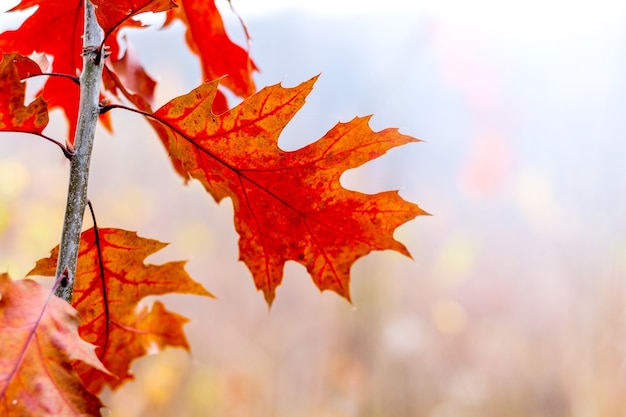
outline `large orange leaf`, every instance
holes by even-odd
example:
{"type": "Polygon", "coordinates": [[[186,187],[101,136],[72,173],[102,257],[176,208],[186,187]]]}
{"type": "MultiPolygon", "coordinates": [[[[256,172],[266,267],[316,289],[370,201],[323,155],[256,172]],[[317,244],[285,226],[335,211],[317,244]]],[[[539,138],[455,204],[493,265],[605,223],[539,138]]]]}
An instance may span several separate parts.
{"type": "Polygon", "coordinates": [[[426,214],[417,205],[404,201],[395,190],[372,195],[344,189],[340,183],[340,175],[348,169],[357,167],[383,154],[393,147],[418,141],[391,128],[375,133],[368,126],[369,118],[357,118],[347,123],[339,123],[318,141],[294,152],[285,152],[278,147],[278,137],[285,125],[302,106],[316,79],[316,77],[294,88],[284,88],[279,85],[267,87],[228,112],[218,115],[212,113],[212,102],[218,89],[218,81],[206,83],[183,96],[174,99],[155,112],[152,116],[170,128],[165,143],[172,158],[192,177],[200,181],[217,202],[226,197],[232,197],[235,214],[235,227],[240,236],[240,257],[252,272],[257,288],[263,291],[268,304],[274,299],[276,287],[282,282],[284,262],[292,260],[305,266],[320,290],[330,289],[349,299],[349,272],[354,261],[374,250],[392,249],[410,257],[406,247],[393,238],[393,232],[398,226],[419,215],[426,214]]]}
{"type": "MultiPolygon", "coordinates": [[[[184,293],[211,296],[201,285],[191,279],[184,268],[184,262],[171,262],[161,265],[145,265],[144,259],[167,245],[153,239],[140,238],[136,233],[118,229],[99,229],[97,235],[93,228],[82,233],[72,305],[79,311],[82,321],[79,331],[81,337],[97,346],[96,353],[113,376],[82,366],[77,367],[83,382],[91,392],[98,393],[106,384],[114,388],[133,377],[128,370],[132,360],[169,345],[189,349],[182,327],[188,321],[184,317],[166,310],[158,301],[150,309],[139,301],[144,297],[169,293],[184,293]]],[[[53,249],[49,258],[39,260],[29,275],[55,275],[58,246],[53,249]]]]}
{"type": "Polygon", "coordinates": [[[0,274],[0,332],[2,336],[0,343],[0,416],[100,416],[101,403],[95,395],[86,390],[73,366],[78,360],[84,369],[97,369],[104,373],[104,368],[94,353],[94,346],[80,338],[78,332],[79,317],[77,311],[62,300],[51,295],[51,291],[31,280],[12,281],[7,274],[0,274]]]}
{"type": "Polygon", "coordinates": [[[41,72],[39,66],[33,61],[21,55],[13,53],[4,55],[0,52],[1,59],[0,64],[0,130],[5,131],[27,132],[41,134],[48,123],[48,112],[46,102],[39,96],[26,106],[24,104],[26,84],[20,80],[41,72]]]}
{"type": "MultiPolygon", "coordinates": [[[[83,0],[22,0],[12,11],[25,10],[38,5],[37,10],[18,29],[0,33],[0,50],[6,52],[18,52],[27,56],[35,51],[44,53],[54,57],[53,72],[74,75],[83,68],[81,55],[84,14],[83,9],[83,0]]],[[[138,25],[129,18],[144,11],[163,11],[175,6],[172,1],[162,0],[126,0],[110,1],[96,0],[96,15],[105,33],[110,34],[122,25],[138,25]]],[[[67,79],[51,76],[44,85],[42,93],[51,108],[60,107],[68,119],[70,131],[69,138],[73,142],[78,112],[79,96],[79,87],[67,79]]],[[[115,52],[120,51],[116,36],[110,36],[106,44],[115,52]]]]}

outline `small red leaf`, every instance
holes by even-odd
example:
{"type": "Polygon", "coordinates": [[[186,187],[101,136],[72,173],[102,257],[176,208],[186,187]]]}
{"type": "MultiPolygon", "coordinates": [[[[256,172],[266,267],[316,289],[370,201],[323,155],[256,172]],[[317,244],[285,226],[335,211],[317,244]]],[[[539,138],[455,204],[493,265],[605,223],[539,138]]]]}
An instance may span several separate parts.
{"type": "MultiPolygon", "coordinates": [[[[176,18],[180,19],[187,27],[186,40],[191,50],[198,55],[202,63],[203,75],[205,79],[211,80],[223,77],[222,84],[240,97],[246,97],[254,93],[256,88],[251,74],[258,69],[246,50],[231,41],[226,32],[223,21],[215,4],[214,0],[180,0],[180,7],[168,12],[168,22],[176,18]]],[[[219,113],[227,109],[215,106],[214,110],[219,113]]]]}
{"type": "MultiPolygon", "coordinates": [[[[78,70],[82,69],[82,60],[81,56],[82,44],[81,35],[83,27],[83,19],[82,0],[23,0],[10,11],[25,10],[34,6],[38,6],[37,10],[17,30],[0,33],[0,50],[7,52],[18,52],[24,55],[28,55],[35,51],[42,52],[54,57],[53,72],[75,75],[78,70]]],[[[78,113],[79,87],[67,79],[56,77],[50,77],[46,82],[42,91],[43,97],[51,108],[61,107],[69,121],[70,137],[73,142],[76,121],[78,113]]]]}
{"type": "Polygon", "coordinates": [[[4,54],[0,53],[1,60],[0,65],[0,130],[33,133],[40,134],[48,124],[48,110],[45,102],[40,96],[26,106],[24,105],[26,84],[20,80],[31,75],[41,73],[38,65],[30,59],[16,53],[4,54]]]}
{"type": "Polygon", "coordinates": [[[134,21],[130,21],[131,17],[141,13],[150,12],[154,13],[166,11],[177,7],[176,3],[172,0],[118,0],[114,1],[106,0],[90,0],[96,7],[96,14],[98,22],[105,33],[105,37],[112,33],[112,32],[123,24],[127,23],[131,25],[135,25],[134,21]]]}

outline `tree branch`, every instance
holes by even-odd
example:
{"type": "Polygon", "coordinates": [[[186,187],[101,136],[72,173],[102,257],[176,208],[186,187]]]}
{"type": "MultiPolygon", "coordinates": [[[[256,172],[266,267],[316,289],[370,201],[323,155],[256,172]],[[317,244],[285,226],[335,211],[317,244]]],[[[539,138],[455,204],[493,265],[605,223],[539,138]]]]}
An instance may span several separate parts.
{"type": "Polygon", "coordinates": [[[99,97],[104,60],[101,55],[100,45],[103,38],[103,33],[97,22],[94,7],[89,0],[84,0],[85,23],[83,41],[83,69],[80,78],[80,96],[79,113],[74,144],[75,152],[71,161],[69,184],[65,215],[56,274],[57,278],[67,270],[67,278],[55,289],[55,294],[71,304],[72,298],[80,238],[84,213],[87,201],[87,189],[90,159],[99,112],[99,97]]]}

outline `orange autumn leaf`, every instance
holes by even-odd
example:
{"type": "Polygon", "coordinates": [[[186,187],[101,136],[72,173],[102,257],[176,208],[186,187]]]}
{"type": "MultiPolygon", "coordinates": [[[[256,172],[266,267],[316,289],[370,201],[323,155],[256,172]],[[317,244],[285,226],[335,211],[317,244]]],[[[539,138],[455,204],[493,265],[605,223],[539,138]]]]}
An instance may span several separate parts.
{"type": "MultiPolygon", "coordinates": [[[[140,302],[144,297],[169,293],[181,293],[211,296],[200,284],[192,280],[184,268],[184,262],[171,262],[161,265],[144,264],[144,259],[167,245],[158,241],[137,236],[134,232],[111,228],[99,229],[97,236],[93,228],[82,233],[72,304],[80,314],[83,321],[78,330],[82,338],[97,346],[96,355],[113,375],[81,366],[76,367],[83,381],[91,393],[98,393],[106,385],[115,388],[132,377],[128,370],[133,360],[166,346],[176,346],[189,349],[182,327],[188,321],[184,317],[166,310],[158,301],[150,308],[140,302]]],[[[39,260],[29,275],[51,276],[55,274],[58,251],[58,246],[52,250],[50,257],[39,260]]]]}
{"type": "Polygon", "coordinates": [[[2,336],[0,343],[0,415],[9,417],[28,416],[100,416],[101,402],[95,395],[86,390],[73,366],[78,363],[85,369],[97,369],[104,373],[104,368],[94,353],[94,346],[80,338],[78,333],[79,317],[78,312],[62,300],[51,295],[50,290],[29,279],[12,281],[7,274],[0,274],[0,332],[2,336]]]}
{"type": "Polygon", "coordinates": [[[0,52],[1,59],[0,64],[0,131],[9,131],[41,134],[48,123],[48,110],[45,101],[40,97],[35,98],[30,104],[24,105],[26,85],[22,80],[28,76],[41,73],[39,66],[33,61],[21,55],[14,53],[4,55],[0,52]]]}
{"type": "Polygon", "coordinates": [[[339,123],[318,141],[293,152],[282,151],[278,146],[278,138],[284,127],[302,106],[317,77],[294,88],[284,88],[278,85],[265,88],[228,112],[218,115],[212,113],[212,103],[217,94],[218,81],[206,83],[187,94],[174,99],[151,115],[168,127],[167,138],[162,138],[176,166],[182,167],[188,175],[200,181],[217,202],[228,196],[233,200],[236,230],[239,234],[240,258],[251,271],[257,288],[263,291],[268,304],[274,300],[276,287],[282,282],[284,262],[292,260],[305,266],[319,290],[329,289],[349,299],[349,275],[352,264],[359,258],[374,250],[392,249],[410,257],[405,246],[393,238],[393,232],[400,225],[425,212],[416,205],[403,200],[396,190],[370,195],[344,189],[339,182],[341,174],[382,155],[389,149],[418,140],[392,129],[375,132],[368,127],[369,117],[354,119],[347,123],[339,123]]]}

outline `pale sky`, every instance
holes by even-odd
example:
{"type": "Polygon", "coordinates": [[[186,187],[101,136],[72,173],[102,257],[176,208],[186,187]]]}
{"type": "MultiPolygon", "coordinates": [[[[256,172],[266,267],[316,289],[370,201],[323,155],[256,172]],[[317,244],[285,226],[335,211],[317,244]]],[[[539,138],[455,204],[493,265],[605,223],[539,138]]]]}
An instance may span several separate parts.
{"type": "Polygon", "coordinates": [[[539,40],[546,37],[574,36],[591,31],[601,30],[607,26],[623,21],[626,16],[626,3],[622,0],[602,0],[594,2],[574,0],[529,0],[522,2],[504,2],[500,0],[475,0],[470,2],[459,0],[389,0],[385,2],[378,0],[316,0],[312,1],[268,0],[261,2],[257,0],[232,0],[233,7],[243,16],[272,13],[281,10],[298,8],[325,15],[364,14],[383,13],[387,17],[395,15],[399,17],[426,14],[447,24],[459,27],[470,27],[486,33],[497,33],[505,37],[523,37],[530,40],[539,40]]]}
{"type": "MultiPolygon", "coordinates": [[[[543,39],[559,37],[572,38],[619,24],[626,19],[626,2],[622,0],[601,0],[593,2],[576,0],[529,0],[522,2],[503,2],[499,0],[475,0],[470,2],[462,0],[390,0],[383,2],[378,0],[265,0],[231,0],[233,6],[243,18],[272,13],[288,9],[302,9],[316,14],[333,15],[384,14],[386,18],[427,15],[444,24],[461,28],[469,28],[485,34],[495,34],[507,38],[522,38],[531,42],[539,42],[543,39]]],[[[0,16],[0,30],[12,25],[15,19],[9,16],[0,16]]],[[[1,0],[0,13],[14,6],[20,0],[1,0]]],[[[227,0],[217,0],[218,8],[228,8],[227,0]]]]}

